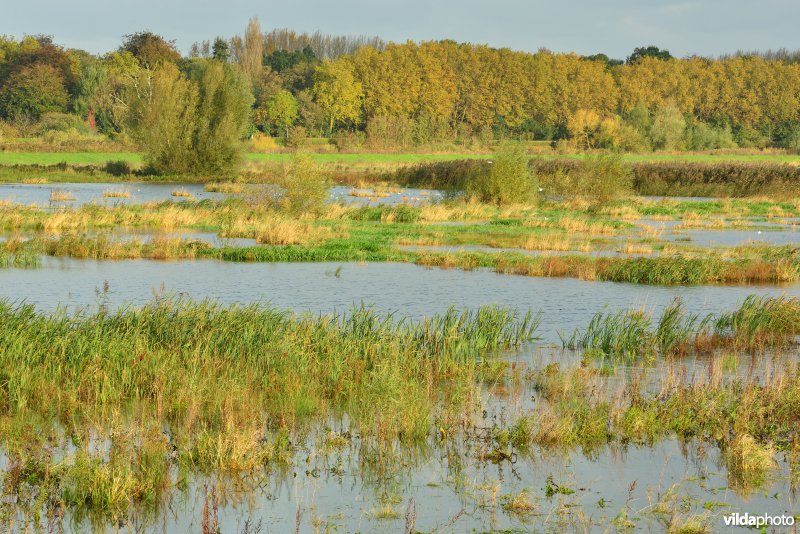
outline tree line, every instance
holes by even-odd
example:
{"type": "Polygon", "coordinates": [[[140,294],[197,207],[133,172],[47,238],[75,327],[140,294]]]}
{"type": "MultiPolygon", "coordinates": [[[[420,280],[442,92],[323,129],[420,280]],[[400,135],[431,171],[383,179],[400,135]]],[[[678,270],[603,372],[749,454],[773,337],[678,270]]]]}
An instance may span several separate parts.
{"type": "Polygon", "coordinates": [[[97,132],[108,137],[174,151],[151,159],[162,162],[205,145],[217,145],[203,136],[232,136],[213,166],[234,160],[236,141],[259,132],[299,144],[306,137],[330,137],[342,145],[353,144],[388,150],[420,145],[466,143],[505,138],[544,140],[578,150],[602,148],[621,151],[694,150],[734,147],[779,147],[800,149],[800,65],[797,53],[785,51],[759,53],[742,52],[718,58],[677,58],[654,46],[637,48],[626,60],[614,60],[603,54],[588,56],[542,50],[532,53],[452,41],[386,43],[378,38],[298,34],[286,29],[263,32],[256,18],[250,21],[243,35],[196,43],[185,58],[171,41],[147,31],[126,36],[118,49],[101,56],[59,46],[48,36],[0,37],[0,137],[12,131],[30,136],[50,128],[97,132]],[[164,135],[168,142],[153,141],[154,132],[164,135]]]}

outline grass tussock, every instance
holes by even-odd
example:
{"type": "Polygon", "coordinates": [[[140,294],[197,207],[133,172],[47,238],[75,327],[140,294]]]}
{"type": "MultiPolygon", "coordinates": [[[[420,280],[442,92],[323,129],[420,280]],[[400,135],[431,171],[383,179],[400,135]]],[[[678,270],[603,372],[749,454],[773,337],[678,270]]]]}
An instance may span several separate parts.
{"type": "Polygon", "coordinates": [[[130,198],[130,192],[125,190],[107,190],[102,193],[103,198],[130,198]]]}
{"type": "Polygon", "coordinates": [[[193,197],[192,193],[185,189],[176,189],[171,192],[171,196],[175,197],[184,198],[191,198],[193,197]]]}
{"type": "Polygon", "coordinates": [[[776,450],[769,444],[760,444],[750,434],[743,434],[734,437],[728,444],[723,455],[727,469],[729,484],[733,487],[745,491],[760,487],[768,480],[769,476],[777,470],[777,463],[775,459],[776,450]]]}
{"type": "Polygon", "coordinates": [[[59,189],[53,189],[50,194],[49,198],[50,202],[68,202],[75,201],[76,197],[68,191],[63,190],[59,189]]]}

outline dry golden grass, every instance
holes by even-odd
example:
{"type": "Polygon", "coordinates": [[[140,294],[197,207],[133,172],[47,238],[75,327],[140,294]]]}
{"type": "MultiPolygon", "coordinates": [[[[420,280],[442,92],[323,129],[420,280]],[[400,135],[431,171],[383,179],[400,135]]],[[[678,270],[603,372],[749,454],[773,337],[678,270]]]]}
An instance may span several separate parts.
{"type": "Polygon", "coordinates": [[[579,233],[589,235],[605,235],[614,234],[616,230],[610,222],[600,221],[591,221],[581,218],[569,216],[555,218],[541,217],[543,218],[530,218],[523,221],[523,225],[527,227],[542,228],[556,228],[565,230],[572,233],[579,233]]]}
{"type": "Polygon", "coordinates": [[[49,199],[52,202],[56,202],[75,201],[76,197],[70,192],[58,189],[55,189],[51,191],[49,199]]]}
{"type": "Polygon", "coordinates": [[[220,237],[254,238],[258,244],[271,245],[303,245],[315,243],[332,238],[348,238],[347,225],[338,225],[335,231],[329,227],[323,226],[316,226],[308,221],[282,218],[272,215],[262,215],[257,217],[241,218],[236,219],[231,223],[220,233],[220,237]]]}
{"type": "Polygon", "coordinates": [[[41,184],[45,184],[49,181],[45,178],[41,177],[39,178],[26,178],[22,180],[23,185],[24,184],[30,185],[41,184]]]}
{"type": "Polygon", "coordinates": [[[581,243],[574,243],[569,239],[557,236],[539,235],[530,235],[522,246],[522,249],[536,251],[578,251],[587,252],[591,250],[591,244],[587,242],[581,243]]]}
{"type": "Polygon", "coordinates": [[[245,184],[229,182],[210,182],[204,186],[204,190],[208,192],[214,192],[230,194],[240,194],[245,192],[246,186],[245,184]]]}
{"type": "Polygon", "coordinates": [[[410,237],[406,236],[402,236],[396,240],[396,244],[402,246],[442,246],[443,244],[439,237],[429,236],[410,237]]]}
{"type": "Polygon", "coordinates": [[[639,243],[627,242],[620,247],[619,252],[623,254],[646,254],[648,255],[653,253],[653,249],[650,247],[639,243]]]}
{"type": "Polygon", "coordinates": [[[775,460],[775,449],[769,445],[760,445],[750,434],[743,434],[735,437],[731,440],[724,455],[728,471],[729,484],[733,487],[742,490],[747,490],[760,487],[777,468],[777,464],[775,460]]]}
{"type": "Polygon", "coordinates": [[[107,190],[102,193],[102,197],[107,198],[130,198],[130,192],[125,190],[107,190]]]}
{"type": "Polygon", "coordinates": [[[655,239],[660,237],[665,231],[665,227],[662,225],[650,225],[644,224],[640,226],[642,236],[655,239]]]}
{"type": "Polygon", "coordinates": [[[193,195],[188,191],[184,189],[180,189],[172,191],[171,196],[176,197],[187,198],[191,198],[193,195]]]}
{"type": "Polygon", "coordinates": [[[370,191],[365,191],[353,190],[348,193],[348,196],[360,198],[384,198],[390,196],[390,193],[386,192],[380,192],[372,190],[370,191]]]}
{"type": "Polygon", "coordinates": [[[635,220],[641,218],[640,212],[631,206],[625,205],[611,208],[608,211],[608,215],[614,218],[622,220],[635,220]]]}
{"type": "Polygon", "coordinates": [[[476,202],[471,201],[457,204],[433,204],[425,205],[420,207],[420,221],[429,222],[468,221],[485,221],[498,214],[497,208],[476,202]]]}

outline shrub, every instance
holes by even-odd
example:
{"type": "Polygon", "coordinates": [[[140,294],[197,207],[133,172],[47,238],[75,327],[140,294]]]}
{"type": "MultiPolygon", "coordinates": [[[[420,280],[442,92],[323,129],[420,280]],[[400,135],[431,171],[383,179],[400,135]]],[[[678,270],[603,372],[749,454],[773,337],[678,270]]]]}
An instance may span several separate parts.
{"type": "Polygon", "coordinates": [[[527,202],[535,200],[538,190],[534,176],[528,165],[529,158],[523,147],[517,144],[504,144],[497,152],[490,165],[489,173],[477,173],[474,179],[466,183],[465,191],[470,196],[475,197],[484,202],[495,203],[499,205],[517,202],[527,202]]]}
{"type": "Polygon", "coordinates": [[[765,194],[779,194],[796,191],[800,184],[800,170],[797,166],[778,163],[749,163],[729,162],[707,163],[681,162],[647,162],[632,164],[633,188],[638,194],[649,195],[712,196],[743,196],[765,194]]]}
{"type": "Polygon", "coordinates": [[[285,192],[282,200],[283,208],[293,212],[317,212],[321,210],[328,197],[328,180],[313,160],[310,154],[298,150],[285,168],[284,175],[279,185],[283,188],[285,192]]]}
{"type": "Polygon", "coordinates": [[[726,127],[721,129],[716,129],[704,123],[698,123],[687,130],[687,135],[686,146],[691,150],[705,150],[725,148],[734,148],[737,146],[730,127],[726,127]]]}
{"type": "Polygon", "coordinates": [[[363,147],[365,142],[365,134],[359,131],[353,132],[343,130],[336,133],[333,139],[333,142],[337,148],[338,151],[343,152],[359,149],[363,147]]]}
{"type": "Polygon", "coordinates": [[[411,187],[430,188],[448,191],[464,191],[467,183],[478,180],[478,176],[489,172],[489,162],[481,160],[454,160],[420,164],[402,168],[389,175],[384,176],[386,180],[411,187]]]}
{"type": "Polygon", "coordinates": [[[90,134],[91,130],[83,119],[77,115],[64,113],[52,112],[43,115],[39,123],[38,128],[40,134],[44,134],[51,131],[64,132],[68,132],[75,131],[81,134],[90,134]]]}
{"type": "Polygon", "coordinates": [[[8,141],[13,139],[19,136],[17,130],[10,124],[4,121],[0,120],[0,141],[8,141]]]}
{"type": "Polygon", "coordinates": [[[261,132],[255,132],[250,139],[251,148],[256,151],[264,152],[277,150],[279,147],[275,139],[261,132]]]}
{"type": "Polygon", "coordinates": [[[304,126],[296,125],[289,128],[286,138],[286,146],[294,148],[301,148],[306,145],[307,137],[307,132],[304,126]]]}
{"type": "Polygon", "coordinates": [[[134,102],[131,120],[133,133],[141,149],[145,152],[148,164],[161,173],[232,174],[239,162],[241,143],[249,123],[252,98],[247,82],[235,67],[214,61],[195,63],[189,77],[167,62],[159,68],[153,77],[151,94],[134,102]]]}
{"type": "Polygon", "coordinates": [[[622,196],[630,194],[632,190],[632,179],[630,169],[618,155],[599,155],[586,157],[580,161],[569,163],[568,161],[556,160],[534,164],[534,167],[546,193],[570,197],[590,197],[601,203],[622,196]]]}
{"type": "Polygon", "coordinates": [[[130,163],[121,159],[116,161],[107,161],[105,164],[103,169],[105,172],[114,176],[128,176],[132,174],[132,169],[130,163]]]}

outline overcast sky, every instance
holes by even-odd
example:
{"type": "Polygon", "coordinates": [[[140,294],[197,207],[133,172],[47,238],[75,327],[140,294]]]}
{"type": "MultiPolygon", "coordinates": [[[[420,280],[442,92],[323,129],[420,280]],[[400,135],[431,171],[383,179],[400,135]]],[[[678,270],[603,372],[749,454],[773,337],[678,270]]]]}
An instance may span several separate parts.
{"type": "Polygon", "coordinates": [[[125,34],[148,29],[176,41],[184,53],[194,41],[242,33],[249,17],[258,16],[264,30],[285,26],[300,31],[321,31],[332,34],[375,35],[391,41],[451,39],[531,51],[544,47],[557,51],[573,51],[583,54],[603,52],[612,57],[624,58],[637,46],[653,44],[670,50],[675,55],[716,55],[741,49],[800,49],[800,0],[710,0],[688,1],[654,0],[526,0],[281,0],[26,0],[22,1],[0,0],[0,33],[20,37],[25,34],[52,34],[58,43],[99,53],[116,48],[125,34]]]}

